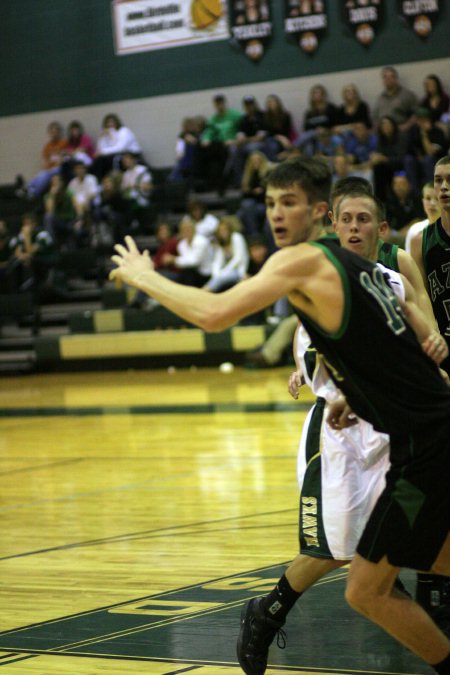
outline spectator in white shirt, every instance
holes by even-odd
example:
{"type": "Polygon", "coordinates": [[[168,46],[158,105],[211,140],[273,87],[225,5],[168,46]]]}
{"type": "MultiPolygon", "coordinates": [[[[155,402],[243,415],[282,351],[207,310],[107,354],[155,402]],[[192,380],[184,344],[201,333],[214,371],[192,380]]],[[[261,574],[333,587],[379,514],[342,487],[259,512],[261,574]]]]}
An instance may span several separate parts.
{"type": "Polygon", "coordinates": [[[132,202],[132,207],[147,207],[150,202],[151,193],[153,188],[152,176],[150,171],[145,165],[138,163],[138,159],[136,155],[130,152],[125,152],[122,158],[123,165],[125,170],[122,175],[121,184],[121,190],[124,197],[132,202]]]}
{"type": "Polygon", "coordinates": [[[97,142],[96,155],[93,165],[92,172],[99,178],[101,178],[114,168],[119,168],[121,158],[124,152],[130,152],[140,156],[142,151],[138,141],[135,135],[128,127],[124,126],[118,116],[114,114],[109,114],[104,117],[102,125],[102,131],[97,142]]]}
{"type": "Polygon", "coordinates": [[[188,216],[194,224],[196,233],[204,236],[211,241],[213,241],[219,223],[219,219],[215,216],[207,212],[205,203],[197,199],[193,199],[188,202],[187,206],[188,216]]]}
{"type": "Polygon", "coordinates": [[[75,161],[73,168],[75,176],[68,184],[68,191],[72,199],[72,202],[78,219],[85,219],[90,211],[92,203],[99,191],[99,185],[97,179],[94,175],[87,173],[87,168],[83,161],[75,161]]]}
{"type": "Polygon", "coordinates": [[[249,253],[246,241],[242,234],[234,230],[234,223],[232,219],[225,217],[220,220],[216,235],[216,242],[214,250],[214,257],[212,263],[211,277],[204,287],[211,292],[217,292],[224,290],[233,286],[245,277],[249,261],[249,253]]]}
{"type": "Polygon", "coordinates": [[[176,256],[168,253],[163,256],[163,265],[174,265],[180,272],[179,283],[199,287],[204,285],[210,277],[213,252],[211,243],[205,236],[196,233],[194,223],[189,219],[183,219],[180,225],[179,231],[180,239],[178,243],[176,256]]]}

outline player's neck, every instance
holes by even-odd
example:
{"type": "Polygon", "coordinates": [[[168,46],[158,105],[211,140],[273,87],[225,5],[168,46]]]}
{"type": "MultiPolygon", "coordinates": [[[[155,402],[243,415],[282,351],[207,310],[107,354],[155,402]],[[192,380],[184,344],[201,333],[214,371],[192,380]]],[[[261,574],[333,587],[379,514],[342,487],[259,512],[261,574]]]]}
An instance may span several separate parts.
{"type": "Polygon", "coordinates": [[[323,237],[327,235],[327,231],[325,225],[321,222],[315,224],[308,239],[310,241],[314,241],[323,237]]]}
{"type": "Polygon", "coordinates": [[[442,226],[446,233],[450,236],[450,212],[446,211],[442,211],[441,216],[441,220],[442,226]]]}

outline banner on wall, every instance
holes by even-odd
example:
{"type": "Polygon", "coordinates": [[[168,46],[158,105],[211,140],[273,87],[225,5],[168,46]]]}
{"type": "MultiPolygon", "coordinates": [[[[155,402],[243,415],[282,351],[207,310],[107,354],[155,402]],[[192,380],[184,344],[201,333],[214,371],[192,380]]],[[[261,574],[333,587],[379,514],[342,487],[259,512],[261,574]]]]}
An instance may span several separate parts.
{"type": "Polygon", "coordinates": [[[226,0],[180,0],[176,1],[164,0],[112,0],[112,15],[116,54],[125,54],[212,41],[229,39],[226,5],[226,0]]]}
{"type": "Polygon", "coordinates": [[[324,0],[285,0],[285,34],[295,38],[298,45],[305,52],[310,54],[316,51],[319,45],[319,42],[325,33],[328,23],[326,8],[326,4],[324,0]]]}
{"type": "Polygon", "coordinates": [[[403,21],[414,30],[414,32],[422,38],[427,38],[432,31],[435,24],[439,18],[441,8],[442,0],[399,0],[398,5],[400,15],[403,21]]]}
{"type": "Polygon", "coordinates": [[[384,0],[343,0],[344,19],[358,41],[366,47],[372,44],[383,20],[384,6],[384,0]]]}
{"type": "Polygon", "coordinates": [[[247,57],[254,61],[259,61],[263,56],[269,40],[272,34],[272,27],[271,12],[268,0],[229,0],[229,6],[230,28],[233,40],[241,45],[247,57]]]}

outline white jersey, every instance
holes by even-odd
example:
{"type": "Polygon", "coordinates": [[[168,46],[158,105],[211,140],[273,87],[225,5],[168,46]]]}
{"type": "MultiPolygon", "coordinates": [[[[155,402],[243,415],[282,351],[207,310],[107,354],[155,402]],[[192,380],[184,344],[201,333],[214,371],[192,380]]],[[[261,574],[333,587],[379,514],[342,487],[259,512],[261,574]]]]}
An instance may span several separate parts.
{"type": "MultiPolygon", "coordinates": [[[[297,464],[299,485],[301,492],[301,515],[303,505],[309,505],[308,517],[305,521],[311,524],[311,504],[320,502],[316,527],[317,537],[311,536],[311,528],[306,528],[300,515],[300,536],[301,552],[313,556],[347,560],[351,559],[368,518],[385,484],[384,476],[389,467],[389,437],[374,430],[371,424],[361,419],[353,426],[340,430],[335,430],[326,423],[328,404],[336,400],[340,392],[329,376],[325,367],[312,346],[306,330],[300,325],[295,338],[296,356],[305,381],[316,396],[326,400],[323,412],[314,406],[306,418],[302,431],[297,464]],[[318,438],[315,429],[317,415],[322,419],[318,438]],[[313,466],[320,461],[320,472],[313,466]]],[[[405,297],[404,287],[400,275],[382,265],[378,264],[396,294],[401,298],[405,297]]]]}

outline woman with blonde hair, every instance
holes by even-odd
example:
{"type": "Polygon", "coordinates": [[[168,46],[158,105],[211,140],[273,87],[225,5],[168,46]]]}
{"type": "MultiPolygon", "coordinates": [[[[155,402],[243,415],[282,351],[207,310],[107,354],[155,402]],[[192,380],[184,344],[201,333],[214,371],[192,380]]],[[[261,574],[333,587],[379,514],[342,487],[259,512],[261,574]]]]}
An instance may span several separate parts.
{"type": "Polygon", "coordinates": [[[264,144],[264,153],[272,160],[276,160],[278,154],[284,150],[291,148],[293,142],[296,138],[296,134],[291,115],[285,108],[280,98],[276,94],[272,94],[266,97],[266,107],[264,113],[264,128],[267,134],[264,144]]]}
{"type": "Polygon", "coordinates": [[[233,286],[245,277],[249,261],[249,255],[247,243],[243,235],[236,230],[237,221],[236,217],[230,216],[225,216],[220,221],[216,233],[216,238],[212,263],[211,276],[204,288],[212,292],[218,292],[224,290],[233,286]]]}
{"type": "Polygon", "coordinates": [[[355,84],[349,83],[344,86],[342,90],[342,99],[343,103],[338,107],[337,118],[337,126],[334,130],[341,132],[351,129],[353,125],[358,122],[364,122],[368,129],[372,128],[372,123],[368,106],[366,102],[362,100],[358,89],[355,84]]]}

